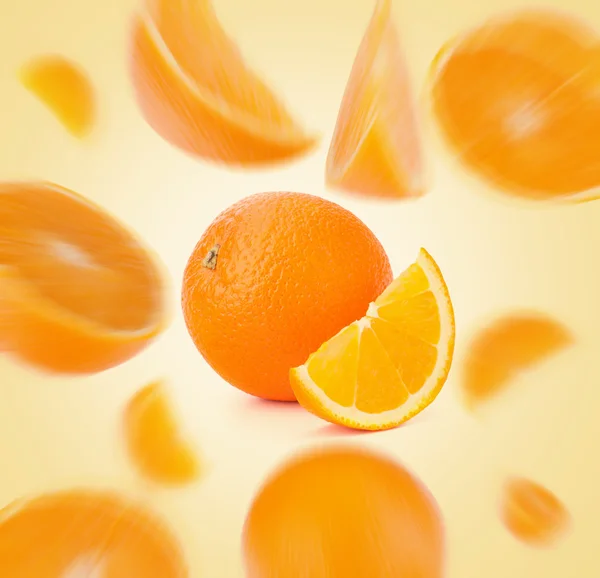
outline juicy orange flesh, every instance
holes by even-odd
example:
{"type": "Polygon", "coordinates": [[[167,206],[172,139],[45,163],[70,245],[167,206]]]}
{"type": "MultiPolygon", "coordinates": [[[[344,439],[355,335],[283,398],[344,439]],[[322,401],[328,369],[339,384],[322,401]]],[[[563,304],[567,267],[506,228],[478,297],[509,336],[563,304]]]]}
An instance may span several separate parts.
{"type": "Polygon", "coordinates": [[[119,330],[134,330],[147,326],[158,307],[157,297],[149,288],[156,286],[156,279],[146,264],[148,258],[127,233],[107,215],[67,194],[48,189],[16,185],[0,185],[0,266],[5,265],[23,281],[34,288],[44,298],[82,318],[119,330]]]}
{"type": "Polygon", "coordinates": [[[522,17],[511,24],[489,25],[467,37],[446,60],[435,81],[433,92],[436,109],[443,127],[459,154],[465,161],[505,188],[529,197],[552,197],[590,190],[600,185],[600,162],[596,153],[600,126],[600,94],[597,83],[589,82],[587,71],[590,66],[595,69],[598,58],[590,48],[584,33],[558,18],[542,20],[539,25],[522,17]]]}
{"type": "Polygon", "coordinates": [[[78,492],[72,491],[38,498],[25,504],[15,513],[0,521],[0,575],[15,578],[46,578],[86,576],[108,578],[121,578],[126,575],[141,578],[181,578],[183,563],[179,548],[165,528],[139,508],[108,494],[78,492]]]}
{"type": "Polygon", "coordinates": [[[410,395],[419,392],[434,369],[438,355],[436,345],[439,341],[441,333],[440,314],[426,275],[418,264],[413,264],[387,288],[374,304],[379,306],[377,319],[366,316],[370,326],[359,329],[359,324],[352,324],[322,346],[307,362],[308,373],[312,380],[334,402],[344,407],[355,407],[362,412],[375,414],[394,409],[405,403],[410,395]]]}
{"type": "Polygon", "coordinates": [[[74,64],[59,56],[37,58],[24,66],[21,72],[22,83],[41,100],[45,103],[48,107],[70,132],[77,136],[83,136],[91,130],[95,114],[95,98],[94,91],[86,75],[74,64]]]}
{"type": "Polygon", "coordinates": [[[506,485],[502,505],[502,518],[507,528],[517,539],[527,542],[549,542],[565,529],[569,518],[568,513],[561,501],[551,492],[538,484],[525,479],[513,480],[506,485]]]}
{"type": "Polygon", "coordinates": [[[238,49],[222,28],[210,2],[206,0],[148,0],[147,5],[151,18],[171,54],[181,69],[200,89],[225,102],[233,109],[240,110],[269,123],[281,127],[295,128],[296,124],[283,106],[259,77],[247,67],[238,49]]]}
{"type": "Polygon", "coordinates": [[[420,177],[422,167],[420,149],[406,65],[391,17],[390,1],[382,0],[377,7],[357,53],[341,105],[328,157],[327,168],[327,180],[354,192],[386,197],[397,197],[418,186],[413,181],[420,177]]]}
{"type": "Polygon", "coordinates": [[[538,315],[515,314],[502,317],[478,333],[473,340],[465,361],[464,370],[463,388],[469,403],[474,404],[484,401],[499,393],[510,384],[511,379],[519,372],[527,369],[561,350],[572,342],[572,337],[565,327],[553,319],[538,315]]]}
{"type": "Polygon", "coordinates": [[[130,455],[142,472],[151,479],[161,482],[179,482],[190,481],[197,477],[199,466],[196,455],[180,434],[180,428],[166,395],[160,383],[153,383],[140,390],[129,403],[126,419],[126,433],[130,455]]]}

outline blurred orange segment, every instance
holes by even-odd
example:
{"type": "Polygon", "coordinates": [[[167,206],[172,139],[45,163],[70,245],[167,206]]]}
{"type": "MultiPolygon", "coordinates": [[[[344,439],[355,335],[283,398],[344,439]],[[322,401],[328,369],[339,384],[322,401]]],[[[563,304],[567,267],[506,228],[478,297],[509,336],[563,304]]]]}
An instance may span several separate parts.
{"type": "Polygon", "coordinates": [[[143,349],[165,326],[164,289],[161,274],[151,255],[127,229],[102,209],[78,194],[52,183],[0,183],[0,343],[23,360],[47,371],[70,373],[95,373],[122,363],[143,349]]]}
{"type": "Polygon", "coordinates": [[[188,572],[181,548],[169,529],[158,519],[140,506],[129,502],[114,494],[88,490],[72,490],[43,495],[30,500],[19,500],[0,511],[0,576],[8,578],[76,578],[80,577],[99,578],[186,578],[188,572]]]}
{"type": "Polygon", "coordinates": [[[600,184],[600,160],[597,153],[600,142],[600,93],[598,81],[590,82],[598,68],[598,36],[582,23],[549,11],[538,10],[520,12],[489,21],[445,46],[432,65],[432,95],[434,110],[441,129],[451,146],[466,165],[492,182],[507,193],[531,199],[560,199],[576,201],[590,200],[597,197],[600,184]]]}
{"type": "Polygon", "coordinates": [[[239,165],[263,164],[287,160],[307,152],[316,145],[316,138],[305,133],[270,89],[245,63],[238,49],[222,28],[209,0],[147,0],[144,10],[135,17],[133,29],[131,72],[139,106],[149,125],[168,142],[191,154],[210,160],[239,165]]]}
{"type": "Polygon", "coordinates": [[[569,514],[562,503],[552,492],[538,484],[525,479],[518,478],[511,480],[505,485],[501,508],[502,521],[515,538],[531,545],[543,545],[552,544],[567,528],[570,518],[569,514]]]}
{"type": "Polygon", "coordinates": [[[391,14],[391,0],[378,0],[376,8],[358,51],[343,98],[328,155],[326,169],[326,181],[330,185],[353,193],[376,197],[401,198],[418,196],[423,193],[423,173],[420,142],[406,65],[391,14]]]}
{"type": "Polygon", "coordinates": [[[125,433],[128,450],[133,461],[143,475],[155,482],[169,484],[178,484],[192,482],[199,475],[199,464],[195,452],[180,434],[180,429],[167,397],[167,393],[161,383],[153,383],[141,389],[130,401],[125,412],[125,433]]]}
{"type": "Polygon", "coordinates": [[[572,343],[574,339],[565,327],[553,319],[537,314],[532,313],[507,316],[500,318],[477,334],[471,343],[463,366],[463,390],[468,404],[473,406],[492,397],[500,392],[518,372],[523,371],[551,356],[572,343]]]}
{"type": "Polygon", "coordinates": [[[243,531],[243,553],[247,578],[442,578],[444,574],[444,524],[436,501],[420,480],[401,465],[388,458],[356,446],[322,448],[304,453],[288,460],[265,480],[249,508],[243,531]]]}
{"type": "Polygon", "coordinates": [[[94,90],[86,74],[79,66],[63,57],[56,55],[48,55],[39,57],[24,65],[21,71],[21,80],[24,86],[38,97],[55,115],[72,135],[80,138],[85,136],[92,130],[96,115],[96,106],[94,90]]]}

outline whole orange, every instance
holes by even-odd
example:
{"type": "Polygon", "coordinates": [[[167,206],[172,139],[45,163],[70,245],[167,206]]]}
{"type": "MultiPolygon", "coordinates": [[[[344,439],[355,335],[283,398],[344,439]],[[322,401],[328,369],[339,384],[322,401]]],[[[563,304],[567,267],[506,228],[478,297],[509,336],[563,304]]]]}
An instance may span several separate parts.
{"type": "Polygon", "coordinates": [[[243,531],[243,551],[247,578],[299,578],[440,578],[443,572],[444,536],[442,519],[435,500],[419,480],[399,464],[385,457],[357,448],[331,447],[306,453],[287,462],[265,482],[250,506],[243,531]]]}
{"type": "Polygon", "coordinates": [[[348,324],[364,316],[368,306],[392,280],[392,271],[385,251],[370,229],[353,214],[336,204],[316,196],[299,193],[262,193],[249,196],[223,211],[207,229],[195,247],[185,270],[182,293],[182,306],[188,330],[196,346],[205,359],[222,378],[242,391],[266,399],[286,401],[296,400],[289,382],[289,369],[305,362],[309,355],[348,324]]]}

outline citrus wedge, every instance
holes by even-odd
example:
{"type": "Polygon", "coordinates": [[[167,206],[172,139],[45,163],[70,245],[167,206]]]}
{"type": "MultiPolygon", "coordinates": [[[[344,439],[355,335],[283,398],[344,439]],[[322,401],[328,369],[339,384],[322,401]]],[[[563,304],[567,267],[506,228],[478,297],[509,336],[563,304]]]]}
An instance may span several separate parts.
{"type": "Polygon", "coordinates": [[[573,338],[567,328],[557,321],[539,313],[521,312],[500,317],[476,334],[471,343],[463,365],[462,388],[466,405],[472,409],[499,394],[509,386],[513,378],[521,372],[530,369],[573,343],[573,338]]]}
{"type": "Polygon", "coordinates": [[[417,259],[369,306],[366,316],[348,326],[324,344],[310,356],[305,364],[290,371],[291,386],[300,404],[316,415],[330,422],[356,429],[379,430],[396,427],[421,411],[435,399],[446,380],[450,369],[454,349],[455,331],[453,308],[445,282],[435,260],[422,248],[417,259]]]}
{"type": "Polygon", "coordinates": [[[199,461],[192,447],[182,435],[174,412],[170,404],[164,387],[159,381],[148,385],[135,394],[127,405],[124,422],[125,436],[130,457],[142,475],[152,481],[163,484],[180,484],[192,482],[199,474],[199,461]]]}
{"type": "Polygon", "coordinates": [[[162,274],[153,256],[131,232],[101,208],[77,194],[52,183],[0,183],[0,341],[3,349],[35,367],[49,372],[79,374],[95,373],[115,366],[131,358],[147,346],[165,328],[164,285],[162,274]]]}
{"type": "Polygon", "coordinates": [[[59,55],[45,55],[34,59],[23,66],[20,72],[21,83],[48,107],[68,131],[75,137],[82,138],[92,131],[96,114],[96,104],[94,91],[90,81],[85,72],[76,64],[59,55]]]}
{"type": "Polygon", "coordinates": [[[376,197],[400,198],[420,196],[423,192],[423,175],[421,147],[407,69],[391,14],[391,0],[379,0],[354,62],[340,108],[326,164],[326,181],[328,185],[353,193],[376,197]]]}
{"type": "Polygon", "coordinates": [[[169,143],[193,155],[218,162],[240,165],[254,165],[286,160],[306,152],[316,144],[316,138],[307,135],[265,83],[246,65],[237,47],[224,31],[209,0],[148,0],[143,11],[136,15],[133,27],[132,57],[130,69],[138,103],[148,124],[169,143]]]}

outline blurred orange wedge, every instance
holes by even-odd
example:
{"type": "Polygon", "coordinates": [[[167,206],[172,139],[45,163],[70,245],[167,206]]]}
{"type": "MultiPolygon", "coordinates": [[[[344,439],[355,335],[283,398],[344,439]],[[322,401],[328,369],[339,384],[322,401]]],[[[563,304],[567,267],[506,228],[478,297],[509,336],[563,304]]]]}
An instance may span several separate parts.
{"type": "Polygon", "coordinates": [[[180,484],[192,482],[199,475],[199,463],[193,448],[183,439],[175,416],[168,399],[164,386],[158,381],[145,387],[135,394],[128,404],[125,414],[125,434],[128,450],[132,460],[138,469],[147,478],[160,484],[180,484]]]}
{"type": "Polygon", "coordinates": [[[376,301],[369,306],[366,316],[348,326],[324,344],[310,356],[305,364],[291,370],[290,377],[293,390],[300,404],[316,415],[332,423],[365,430],[382,430],[398,426],[424,409],[435,399],[446,380],[450,369],[454,349],[455,329],[453,309],[445,282],[435,260],[422,248],[417,260],[392,282],[376,301]]]}
{"type": "Polygon", "coordinates": [[[376,197],[400,198],[420,196],[423,192],[423,174],[421,148],[406,65],[391,15],[391,0],[379,0],[370,23],[359,48],[342,101],[326,164],[326,181],[329,185],[349,192],[376,197]]]}
{"type": "Polygon", "coordinates": [[[96,113],[96,106],[94,90],[85,72],[76,64],[59,55],[45,55],[34,59],[23,66],[20,72],[21,81],[25,87],[39,98],[53,113],[73,136],[80,138],[91,132],[94,124],[96,113]]]}
{"type": "Polygon", "coordinates": [[[165,326],[162,276],[151,255],[127,229],[102,209],[78,194],[51,183],[0,183],[0,341],[5,349],[27,362],[47,371],[66,373],[95,373],[122,363],[141,351],[165,326]]]}
{"type": "Polygon", "coordinates": [[[316,138],[307,135],[290,115],[283,104],[257,75],[248,68],[236,46],[223,30],[209,0],[147,0],[145,9],[134,18],[131,72],[138,103],[146,120],[155,131],[174,146],[202,158],[235,165],[258,165],[287,160],[307,152],[316,145],[316,138]]]}
{"type": "Polygon", "coordinates": [[[574,340],[568,330],[560,323],[546,316],[535,313],[517,313],[501,317],[474,336],[464,362],[463,371],[462,387],[466,404],[470,407],[474,407],[500,393],[518,373],[528,369],[571,344],[574,340]]]}

